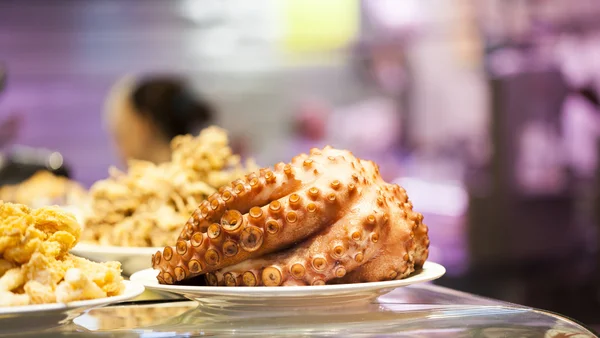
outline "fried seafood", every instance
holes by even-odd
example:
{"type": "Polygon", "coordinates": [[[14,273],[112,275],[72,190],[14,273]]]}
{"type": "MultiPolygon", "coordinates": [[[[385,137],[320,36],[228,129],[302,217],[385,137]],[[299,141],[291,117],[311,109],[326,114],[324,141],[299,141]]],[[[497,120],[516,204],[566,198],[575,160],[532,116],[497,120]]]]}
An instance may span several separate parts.
{"type": "Polygon", "coordinates": [[[150,246],[164,246],[177,238],[180,225],[184,223],[199,203],[223,185],[245,174],[255,166],[248,162],[248,170],[241,165],[239,156],[233,155],[228,143],[226,131],[216,127],[208,127],[196,137],[189,135],[176,137],[172,142],[172,161],[158,165],[142,161],[130,161],[127,174],[111,168],[109,179],[97,182],[91,189],[91,212],[86,218],[86,225],[83,237],[84,241],[96,242],[102,245],[129,246],[145,247],[150,246]]]}
{"type": "Polygon", "coordinates": [[[243,286],[315,285],[341,283],[371,282],[405,278],[414,271],[422,267],[428,256],[428,231],[421,214],[413,211],[405,190],[397,185],[388,184],[381,178],[378,168],[373,162],[357,159],[350,152],[327,147],[321,150],[313,148],[309,155],[304,154],[294,157],[290,164],[278,163],[273,169],[261,169],[222,188],[202,203],[185,225],[175,246],[167,246],[152,257],[153,268],[161,270],[156,278],[163,284],[187,283],[190,278],[210,285],[243,286]]]}
{"type": "Polygon", "coordinates": [[[120,262],[96,263],[74,256],[67,252],[79,241],[81,230],[73,215],[65,213],[56,207],[47,207],[34,210],[23,205],[0,202],[0,306],[10,306],[74,301],[106,297],[121,294],[124,289],[122,281],[120,262]]]}
{"type": "Polygon", "coordinates": [[[23,204],[33,208],[38,208],[51,205],[72,206],[82,206],[85,202],[87,198],[87,191],[79,184],[64,177],[57,176],[47,171],[39,171],[31,177],[20,184],[3,186],[0,190],[0,200],[8,202],[23,204]]]}

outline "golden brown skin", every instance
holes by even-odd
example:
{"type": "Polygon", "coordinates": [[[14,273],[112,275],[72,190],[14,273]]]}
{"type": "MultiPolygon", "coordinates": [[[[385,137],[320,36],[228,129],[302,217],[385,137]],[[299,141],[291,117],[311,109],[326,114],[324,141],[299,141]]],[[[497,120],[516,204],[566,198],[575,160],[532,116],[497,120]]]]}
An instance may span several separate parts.
{"type": "Polygon", "coordinates": [[[265,169],[235,181],[204,201],[194,213],[183,229],[175,247],[167,247],[153,256],[153,268],[161,270],[157,278],[160,283],[174,284],[203,274],[208,285],[248,286],[311,285],[380,281],[403,278],[422,266],[427,258],[429,241],[422,215],[413,211],[403,188],[384,182],[374,162],[357,159],[350,152],[327,147],[322,150],[312,149],[310,155],[302,154],[297,156],[288,164],[278,163],[273,170],[265,169]]]}

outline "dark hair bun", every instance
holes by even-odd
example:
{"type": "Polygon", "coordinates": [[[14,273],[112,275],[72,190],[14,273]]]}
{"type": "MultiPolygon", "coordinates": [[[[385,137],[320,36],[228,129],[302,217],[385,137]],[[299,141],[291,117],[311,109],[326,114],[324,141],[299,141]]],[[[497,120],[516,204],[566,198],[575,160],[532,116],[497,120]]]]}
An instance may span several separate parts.
{"type": "Polygon", "coordinates": [[[185,82],[179,78],[173,77],[155,77],[151,78],[146,78],[139,82],[132,93],[132,99],[135,110],[140,114],[151,119],[169,140],[176,136],[193,133],[211,123],[213,119],[213,111],[211,106],[206,102],[190,93],[185,82]]]}

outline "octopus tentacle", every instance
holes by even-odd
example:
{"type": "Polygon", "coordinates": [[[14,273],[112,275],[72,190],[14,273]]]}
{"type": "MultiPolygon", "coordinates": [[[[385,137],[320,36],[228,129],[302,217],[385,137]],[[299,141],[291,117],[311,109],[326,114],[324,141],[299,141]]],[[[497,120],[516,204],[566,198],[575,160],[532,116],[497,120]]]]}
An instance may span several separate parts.
{"type": "MultiPolygon", "coordinates": [[[[256,205],[252,207],[244,214],[237,210],[225,209],[220,212],[221,219],[206,226],[202,225],[215,218],[216,212],[200,220],[199,224],[206,228],[204,232],[199,229],[178,240],[175,250],[169,247],[153,256],[153,266],[162,270],[162,279],[167,281],[179,279],[173,277],[178,266],[178,276],[193,277],[202,273],[210,272],[252,258],[261,256],[282,249],[327,227],[337,219],[340,212],[359,196],[350,164],[359,165],[358,161],[338,161],[336,178],[325,174],[324,166],[331,166],[330,160],[314,153],[302,161],[303,168],[279,165],[281,175],[290,176],[289,172],[295,172],[294,176],[301,176],[302,180],[292,179],[290,184],[281,183],[281,193],[275,190],[262,199],[254,196],[262,206],[256,205]],[[268,203],[270,197],[286,193],[297,186],[296,182],[313,182],[315,186],[302,190],[297,189],[292,193],[268,203]],[[196,262],[193,272],[189,265],[190,260],[196,262]],[[319,189],[315,187],[322,186],[327,188],[319,189]]],[[[213,202],[219,197],[211,196],[213,202]]]]}
{"type": "Polygon", "coordinates": [[[405,190],[398,186],[389,184],[382,179],[377,166],[373,162],[358,159],[349,152],[327,147],[323,149],[311,149],[309,154],[301,154],[293,158],[289,164],[279,163],[271,169],[262,169],[222,188],[199,206],[185,226],[175,246],[167,247],[153,255],[153,267],[161,270],[157,277],[160,283],[178,283],[202,274],[207,284],[217,286],[270,286],[368,282],[403,278],[422,266],[428,256],[429,239],[422,215],[414,211],[405,190]]]}
{"type": "Polygon", "coordinates": [[[391,203],[396,203],[388,209],[391,213],[389,217],[397,223],[392,227],[384,227],[385,231],[380,238],[382,242],[382,252],[376,257],[340,279],[335,283],[352,283],[399,279],[405,278],[417,268],[422,267],[428,255],[429,240],[427,236],[427,226],[422,222],[423,218],[422,214],[413,211],[405,191],[397,186],[387,186],[385,195],[399,194],[396,199],[390,198],[386,199],[391,203]],[[396,242],[398,238],[406,238],[405,234],[409,234],[407,239],[400,243],[396,242]]]}
{"type": "Polygon", "coordinates": [[[283,252],[267,255],[260,259],[247,261],[221,269],[215,272],[217,285],[234,285],[228,282],[229,276],[240,276],[247,272],[260,277],[255,285],[245,285],[242,280],[234,284],[240,286],[317,285],[321,283],[326,283],[334,279],[343,277],[349,272],[361,266],[363,262],[372,259],[377,253],[376,246],[371,244],[378,241],[382,228],[387,221],[380,207],[376,205],[364,205],[360,211],[348,214],[329,227],[316,234],[301,244],[283,252]]]}
{"type": "MultiPolygon", "coordinates": [[[[205,232],[210,224],[218,221],[226,210],[237,210],[244,214],[254,206],[261,206],[271,201],[288,195],[307,185],[313,184],[330,165],[322,155],[321,151],[313,151],[310,155],[302,154],[293,158],[291,164],[277,163],[273,170],[266,168],[261,169],[257,172],[246,175],[245,178],[233,181],[229,186],[223,187],[200,204],[187,222],[178,239],[188,240],[195,231],[205,232]]],[[[323,150],[329,153],[328,157],[349,155],[351,152],[335,150],[330,147],[323,150]]],[[[357,163],[347,162],[339,166],[356,166],[357,163]]]]}

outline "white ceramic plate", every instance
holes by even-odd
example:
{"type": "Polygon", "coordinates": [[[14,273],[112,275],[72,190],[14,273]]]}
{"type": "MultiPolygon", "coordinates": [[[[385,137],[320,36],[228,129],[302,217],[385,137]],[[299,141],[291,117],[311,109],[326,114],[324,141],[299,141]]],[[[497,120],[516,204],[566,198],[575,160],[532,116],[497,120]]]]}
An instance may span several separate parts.
{"type": "Polygon", "coordinates": [[[151,267],[152,255],[158,251],[162,251],[163,247],[130,247],[108,246],[103,246],[85,243],[79,243],[69,251],[73,254],[96,262],[117,261],[122,263],[123,274],[128,276],[135,272],[151,267]]]}
{"type": "Polygon", "coordinates": [[[417,283],[432,281],[444,275],[446,270],[442,265],[431,262],[426,262],[421,270],[417,271],[407,278],[398,280],[379,282],[349,284],[314,286],[259,287],[225,287],[170,285],[159,284],[156,278],[158,271],[151,268],[136,272],[129,279],[138,282],[150,289],[175,293],[197,301],[203,304],[219,306],[267,306],[271,307],[282,306],[298,306],[339,305],[360,300],[372,300],[397,288],[417,283]]]}
{"type": "Polygon", "coordinates": [[[80,315],[90,309],[121,302],[134,298],[143,293],[145,289],[142,284],[129,281],[124,281],[126,287],[122,295],[97,299],[64,303],[41,304],[10,307],[0,307],[0,335],[30,330],[41,330],[61,325],[80,315]]]}

